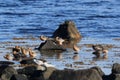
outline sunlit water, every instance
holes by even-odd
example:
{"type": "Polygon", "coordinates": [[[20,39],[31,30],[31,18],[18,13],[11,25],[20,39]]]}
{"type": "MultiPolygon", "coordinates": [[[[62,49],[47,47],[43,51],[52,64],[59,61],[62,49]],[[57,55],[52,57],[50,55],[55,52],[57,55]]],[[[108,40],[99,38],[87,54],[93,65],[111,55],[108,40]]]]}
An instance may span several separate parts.
{"type": "MultiPolygon", "coordinates": [[[[29,46],[33,47],[33,45],[35,45],[34,47],[38,47],[41,41],[39,39],[33,40],[31,40],[31,37],[37,38],[41,35],[52,36],[52,33],[58,28],[59,24],[63,23],[66,20],[71,20],[75,22],[76,26],[80,32],[83,37],[82,42],[81,40],[79,44],[78,42],[78,46],[80,46],[84,44],[107,44],[114,45],[119,47],[120,43],[119,39],[118,41],[113,39],[120,38],[120,5],[120,1],[118,0],[0,0],[0,39],[1,45],[0,54],[1,60],[5,60],[2,56],[6,54],[8,52],[12,52],[8,49],[6,48],[13,47],[16,45],[25,46],[25,47],[29,46]],[[16,37],[20,37],[29,38],[26,40],[14,40],[12,39],[16,37]],[[8,43],[3,43],[5,42],[10,42],[8,43]],[[14,43],[16,42],[21,42],[19,43],[14,43]]],[[[116,62],[119,62],[119,58],[118,56],[114,57],[116,55],[114,54],[119,54],[119,48],[114,48],[110,50],[109,54],[109,59],[104,61],[96,61],[94,65],[89,65],[93,60],[91,58],[95,56],[91,54],[93,49],[85,47],[82,47],[79,53],[79,57],[78,61],[84,62],[85,65],[78,65],[82,68],[87,68],[93,66],[100,66],[104,70],[106,74],[109,74],[111,69],[112,64],[116,62]],[[92,50],[90,51],[85,51],[87,50],[92,50]]],[[[71,64],[73,64],[74,60],[72,58],[74,55],[72,50],[68,50],[68,51],[62,53],[63,59],[59,61],[56,57],[56,54],[49,56],[45,55],[41,56],[46,58],[50,63],[54,64],[57,68],[62,69],[64,68],[66,63],[71,64]]],[[[36,51],[36,53],[41,53],[38,51],[36,51]]],[[[37,57],[39,57],[42,55],[40,54],[41,55],[37,57]]]]}

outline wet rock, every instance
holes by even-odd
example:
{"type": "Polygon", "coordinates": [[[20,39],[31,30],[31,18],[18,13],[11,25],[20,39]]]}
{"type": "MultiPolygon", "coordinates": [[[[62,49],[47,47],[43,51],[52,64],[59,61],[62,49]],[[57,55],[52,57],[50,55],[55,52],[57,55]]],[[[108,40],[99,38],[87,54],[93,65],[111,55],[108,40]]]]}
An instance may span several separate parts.
{"type": "Polygon", "coordinates": [[[70,69],[67,69],[63,70],[55,70],[50,77],[49,80],[69,80],[67,79],[72,80],[102,80],[101,76],[99,75],[98,71],[94,70],[95,69],[91,69],[77,70],[70,69]]]}
{"type": "Polygon", "coordinates": [[[120,74],[116,74],[115,76],[115,80],[120,80],[120,74]]]}
{"type": "Polygon", "coordinates": [[[97,71],[102,78],[105,74],[101,69],[101,68],[97,66],[95,67],[90,68],[93,69],[97,71]]]}
{"type": "Polygon", "coordinates": [[[116,63],[114,63],[112,67],[112,74],[120,74],[120,64],[116,63]]]}
{"type": "Polygon", "coordinates": [[[26,75],[22,74],[16,74],[12,76],[10,80],[28,80],[26,75]]]}
{"type": "Polygon", "coordinates": [[[56,37],[60,37],[64,39],[71,40],[73,40],[74,39],[79,41],[82,37],[81,36],[81,35],[77,29],[73,21],[68,20],[68,21],[63,22],[65,23],[60,24],[58,29],[53,33],[53,37],[55,38],[56,37]]]}
{"type": "Polygon", "coordinates": [[[49,80],[48,79],[54,70],[56,70],[56,68],[52,67],[47,67],[47,71],[44,72],[44,76],[45,80],[49,80]]]}
{"type": "MultiPolygon", "coordinates": [[[[42,70],[42,66],[41,68],[41,70],[39,66],[28,66],[22,69],[18,69],[18,73],[20,74],[24,74],[27,75],[28,79],[33,80],[44,80],[43,72],[47,71],[46,70],[42,70]]],[[[46,68],[46,67],[45,66],[45,68],[46,68]]]]}
{"type": "Polygon", "coordinates": [[[48,40],[40,44],[39,48],[37,49],[42,50],[60,50],[65,51],[66,49],[62,46],[58,44],[54,43],[56,42],[52,40],[48,40]]]}
{"type": "Polygon", "coordinates": [[[107,75],[103,76],[103,80],[120,80],[120,74],[109,74],[111,75],[107,75]]]}
{"type": "Polygon", "coordinates": [[[0,65],[13,65],[14,63],[15,62],[7,61],[0,61],[0,65]]]}
{"type": "Polygon", "coordinates": [[[0,66],[0,76],[1,80],[10,80],[11,78],[14,74],[18,74],[16,70],[12,67],[8,66],[0,66]]]}

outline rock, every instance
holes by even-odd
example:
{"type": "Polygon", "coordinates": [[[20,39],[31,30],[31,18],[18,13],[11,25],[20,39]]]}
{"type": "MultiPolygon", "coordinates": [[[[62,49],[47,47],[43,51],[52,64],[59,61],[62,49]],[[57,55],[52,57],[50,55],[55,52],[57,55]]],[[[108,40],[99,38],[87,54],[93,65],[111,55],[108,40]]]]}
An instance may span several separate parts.
{"type": "Polygon", "coordinates": [[[35,70],[32,75],[31,74],[30,80],[45,80],[43,75],[43,71],[39,70],[35,70]]]}
{"type": "Polygon", "coordinates": [[[48,80],[53,71],[57,69],[53,67],[47,67],[47,71],[44,72],[44,76],[45,80],[48,80]]]}
{"type": "Polygon", "coordinates": [[[93,69],[97,71],[102,78],[105,74],[101,69],[101,68],[97,66],[95,67],[90,68],[93,69]]]}
{"type": "Polygon", "coordinates": [[[120,80],[120,74],[112,74],[108,75],[105,75],[103,78],[103,80],[120,80]]]}
{"type": "Polygon", "coordinates": [[[14,63],[15,62],[7,61],[0,61],[0,65],[13,65],[14,63]]]}
{"type": "MultiPolygon", "coordinates": [[[[18,69],[18,72],[19,74],[24,74],[27,75],[28,79],[31,79],[31,80],[44,80],[43,72],[47,70],[42,70],[42,69],[40,70],[40,67],[39,66],[36,66],[34,65],[34,66],[28,66],[22,69],[18,69]]],[[[41,68],[42,68],[42,67],[41,68]]]]}
{"type": "Polygon", "coordinates": [[[65,23],[60,24],[58,29],[53,33],[53,37],[55,38],[56,37],[60,37],[64,39],[70,40],[74,40],[72,39],[80,41],[79,40],[82,38],[81,35],[75,26],[74,22],[69,20],[67,21],[63,22],[65,23]]]}
{"type": "Polygon", "coordinates": [[[79,70],[68,69],[64,70],[57,70],[53,71],[52,75],[49,77],[49,80],[102,80],[101,76],[99,75],[98,71],[97,71],[93,69],[89,69],[79,70]]]}
{"type": "Polygon", "coordinates": [[[120,74],[116,74],[115,76],[115,80],[120,80],[120,74]]]}
{"type": "Polygon", "coordinates": [[[66,49],[62,46],[57,44],[52,40],[48,40],[43,43],[41,43],[38,49],[41,50],[58,50],[65,51],[66,49]]]}
{"type": "Polygon", "coordinates": [[[24,74],[28,76],[30,76],[35,72],[33,71],[37,70],[37,67],[35,66],[28,66],[22,69],[19,69],[17,70],[19,74],[24,74]]]}
{"type": "Polygon", "coordinates": [[[10,80],[28,80],[26,75],[22,74],[16,74],[12,76],[10,80]]]}
{"type": "Polygon", "coordinates": [[[0,79],[3,80],[10,80],[11,78],[14,74],[18,74],[16,70],[12,67],[8,66],[0,66],[0,79]]]}
{"type": "Polygon", "coordinates": [[[120,74],[120,64],[116,63],[114,63],[112,67],[112,74],[120,74]]]}

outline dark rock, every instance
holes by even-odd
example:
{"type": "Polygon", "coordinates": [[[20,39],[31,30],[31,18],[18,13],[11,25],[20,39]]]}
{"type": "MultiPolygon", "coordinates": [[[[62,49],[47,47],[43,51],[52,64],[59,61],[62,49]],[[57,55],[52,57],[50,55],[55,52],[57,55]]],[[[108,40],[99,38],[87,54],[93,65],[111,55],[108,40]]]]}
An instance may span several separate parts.
{"type": "Polygon", "coordinates": [[[22,74],[16,74],[12,76],[10,80],[28,80],[26,75],[22,74]]]}
{"type": "Polygon", "coordinates": [[[120,74],[120,64],[116,63],[114,63],[112,67],[112,74],[120,74]]]}
{"type": "Polygon", "coordinates": [[[41,70],[35,70],[32,75],[31,74],[30,80],[45,80],[43,75],[43,71],[41,70]]]}
{"type": "Polygon", "coordinates": [[[115,80],[120,80],[120,74],[116,74],[115,76],[115,80]]]}
{"type": "Polygon", "coordinates": [[[44,76],[45,80],[48,80],[53,71],[57,69],[53,67],[47,67],[47,71],[44,72],[44,76]]]}
{"type": "Polygon", "coordinates": [[[16,70],[12,67],[8,66],[0,66],[0,76],[1,80],[10,80],[10,79],[14,74],[18,74],[16,70]]]}
{"type": "Polygon", "coordinates": [[[104,75],[103,80],[120,80],[120,74],[111,74],[109,75],[104,75]]]}
{"type": "Polygon", "coordinates": [[[41,43],[38,49],[41,50],[60,50],[65,51],[66,49],[62,46],[58,44],[57,44],[52,40],[48,40],[43,43],[41,43]]]}
{"type": "Polygon", "coordinates": [[[35,72],[33,71],[37,70],[37,67],[35,66],[28,66],[22,69],[19,69],[17,70],[19,74],[24,74],[28,76],[30,76],[35,72]]]}
{"type": "MultiPolygon", "coordinates": [[[[43,70],[41,69],[40,71],[40,68],[38,69],[39,66],[28,66],[22,69],[18,69],[18,72],[19,74],[23,74],[27,75],[28,79],[35,80],[44,80],[43,72],[47,71],[45,70],[47,69],[43,70]]],[[[45,65],[44,67],[46,68],[45,65]]]]}
{"type": "Polygon", "coordinates": [[[13,65],[14,63],[15,62],[7,61],[0,61],[0,65],[13,65]]]}
{"type": "Polygon", "coordinates": [[[64,39],[71,40],[73,40],[74,39],[79,41],[81,38],[81,36],[79,32],[75,26],[74,22],[69,20],[67,21],[63,22],[65,23],[60,24],[58,29],[53,33],[53,37],[55,38],[56,37],[60,37],[64,39]]]}
{"type": "Polygon", "coordinates": [[[65,69],[67,70],[57,70],[53,71],[52,75],[50,76],[49,80],[102,80],[101,76],[99,75],[98,71],[97,71],[93,69],[77,70],[69,69],[65,69]]]}
{"type": "Polygon", "coordinates": [[[90,68],[93,69],[97,71],[102,78],[105,74],[101,69],[101,68],[97,66],[95,67],[90,68]]]}

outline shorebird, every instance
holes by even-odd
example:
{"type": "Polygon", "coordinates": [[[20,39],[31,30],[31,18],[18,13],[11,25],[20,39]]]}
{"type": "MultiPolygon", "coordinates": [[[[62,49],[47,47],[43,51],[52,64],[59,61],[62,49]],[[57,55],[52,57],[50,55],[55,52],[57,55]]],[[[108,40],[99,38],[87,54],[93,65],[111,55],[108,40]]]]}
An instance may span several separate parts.
{"type": "Polygon", "coordinates": [[[21,52],[23,57],[27,57],[29,54],[29,50],[22,47],[21,48],[21,52]]]}
{"type": "Polygon", "coordinates": [[[21,51],[19,50],[21,50],[19,46],[15,46],[12,50],[14,53],[14,51],[19,52],[21,51]]]}
{"type": "Polygon", "coordinates": [[[80,55],[76,54],[73,56],[73,60],[79,60],[79,56],[80,55]]]}
{"type": "Polygon", "coordinates": [[[33,58],[35,58],[37,56],[36,53],[31,50],[29,50],[29,56],[33,58]]]}
{"type": "Polygon", "coordinates": [[[11,54],[7,54],[3,57],[8,60],[13,60],[14,58],[11,54]]]}
{"type": "Polygon", "coordinates": [[[41,35],[40,38],[40,40],[45,41],[49,38],[43,35],[41,35]]]}
{"type": "Polygon", "coordinates": [[[95,58],[100,58],[100,53],[101,55],[100,51],[96,51],[91,54],[93,54],[97,57],[95,58]]]}
{"type": "Polygon", "coordinates": [[[96,51],[102,51],[103,49],[102,45],[92,45],[93,50],[96,51]]]}
{"type": "Polygon", "coordinates": [[[59,37],[56,37],[55,40],[59,43],[57,44],[62,45],[65,40],[59,37]]]}
{"type": "Polygon", "coordinates": [[[74,44],[73,49],[75,52],[76,55],[80,50],[80,48],[74,44]]]}
{"type": "Polygon", "coordinates": [[[56,55],[57,59],[62,59],[63,58],[62,53],[57,53],[56,55]]]}
{"type": "Polygon", "coordinates": [[[34,62],[38,65],[45,65],[47,67],[56,67],[54,65],[50,64],[48,64],[45,60],[45,62],[42,60],[41,60],[34,58],[34,62]]]}
{"type": "Polygon", "coordinates": [[[92,53],[96,55],[96,57],[100,57],[101,55],[102,54],[103,54],[103,58],[108,58],[108,50],[105,46],[99,45],[93,45],[92,47],[95,52],[92,53]]]}

